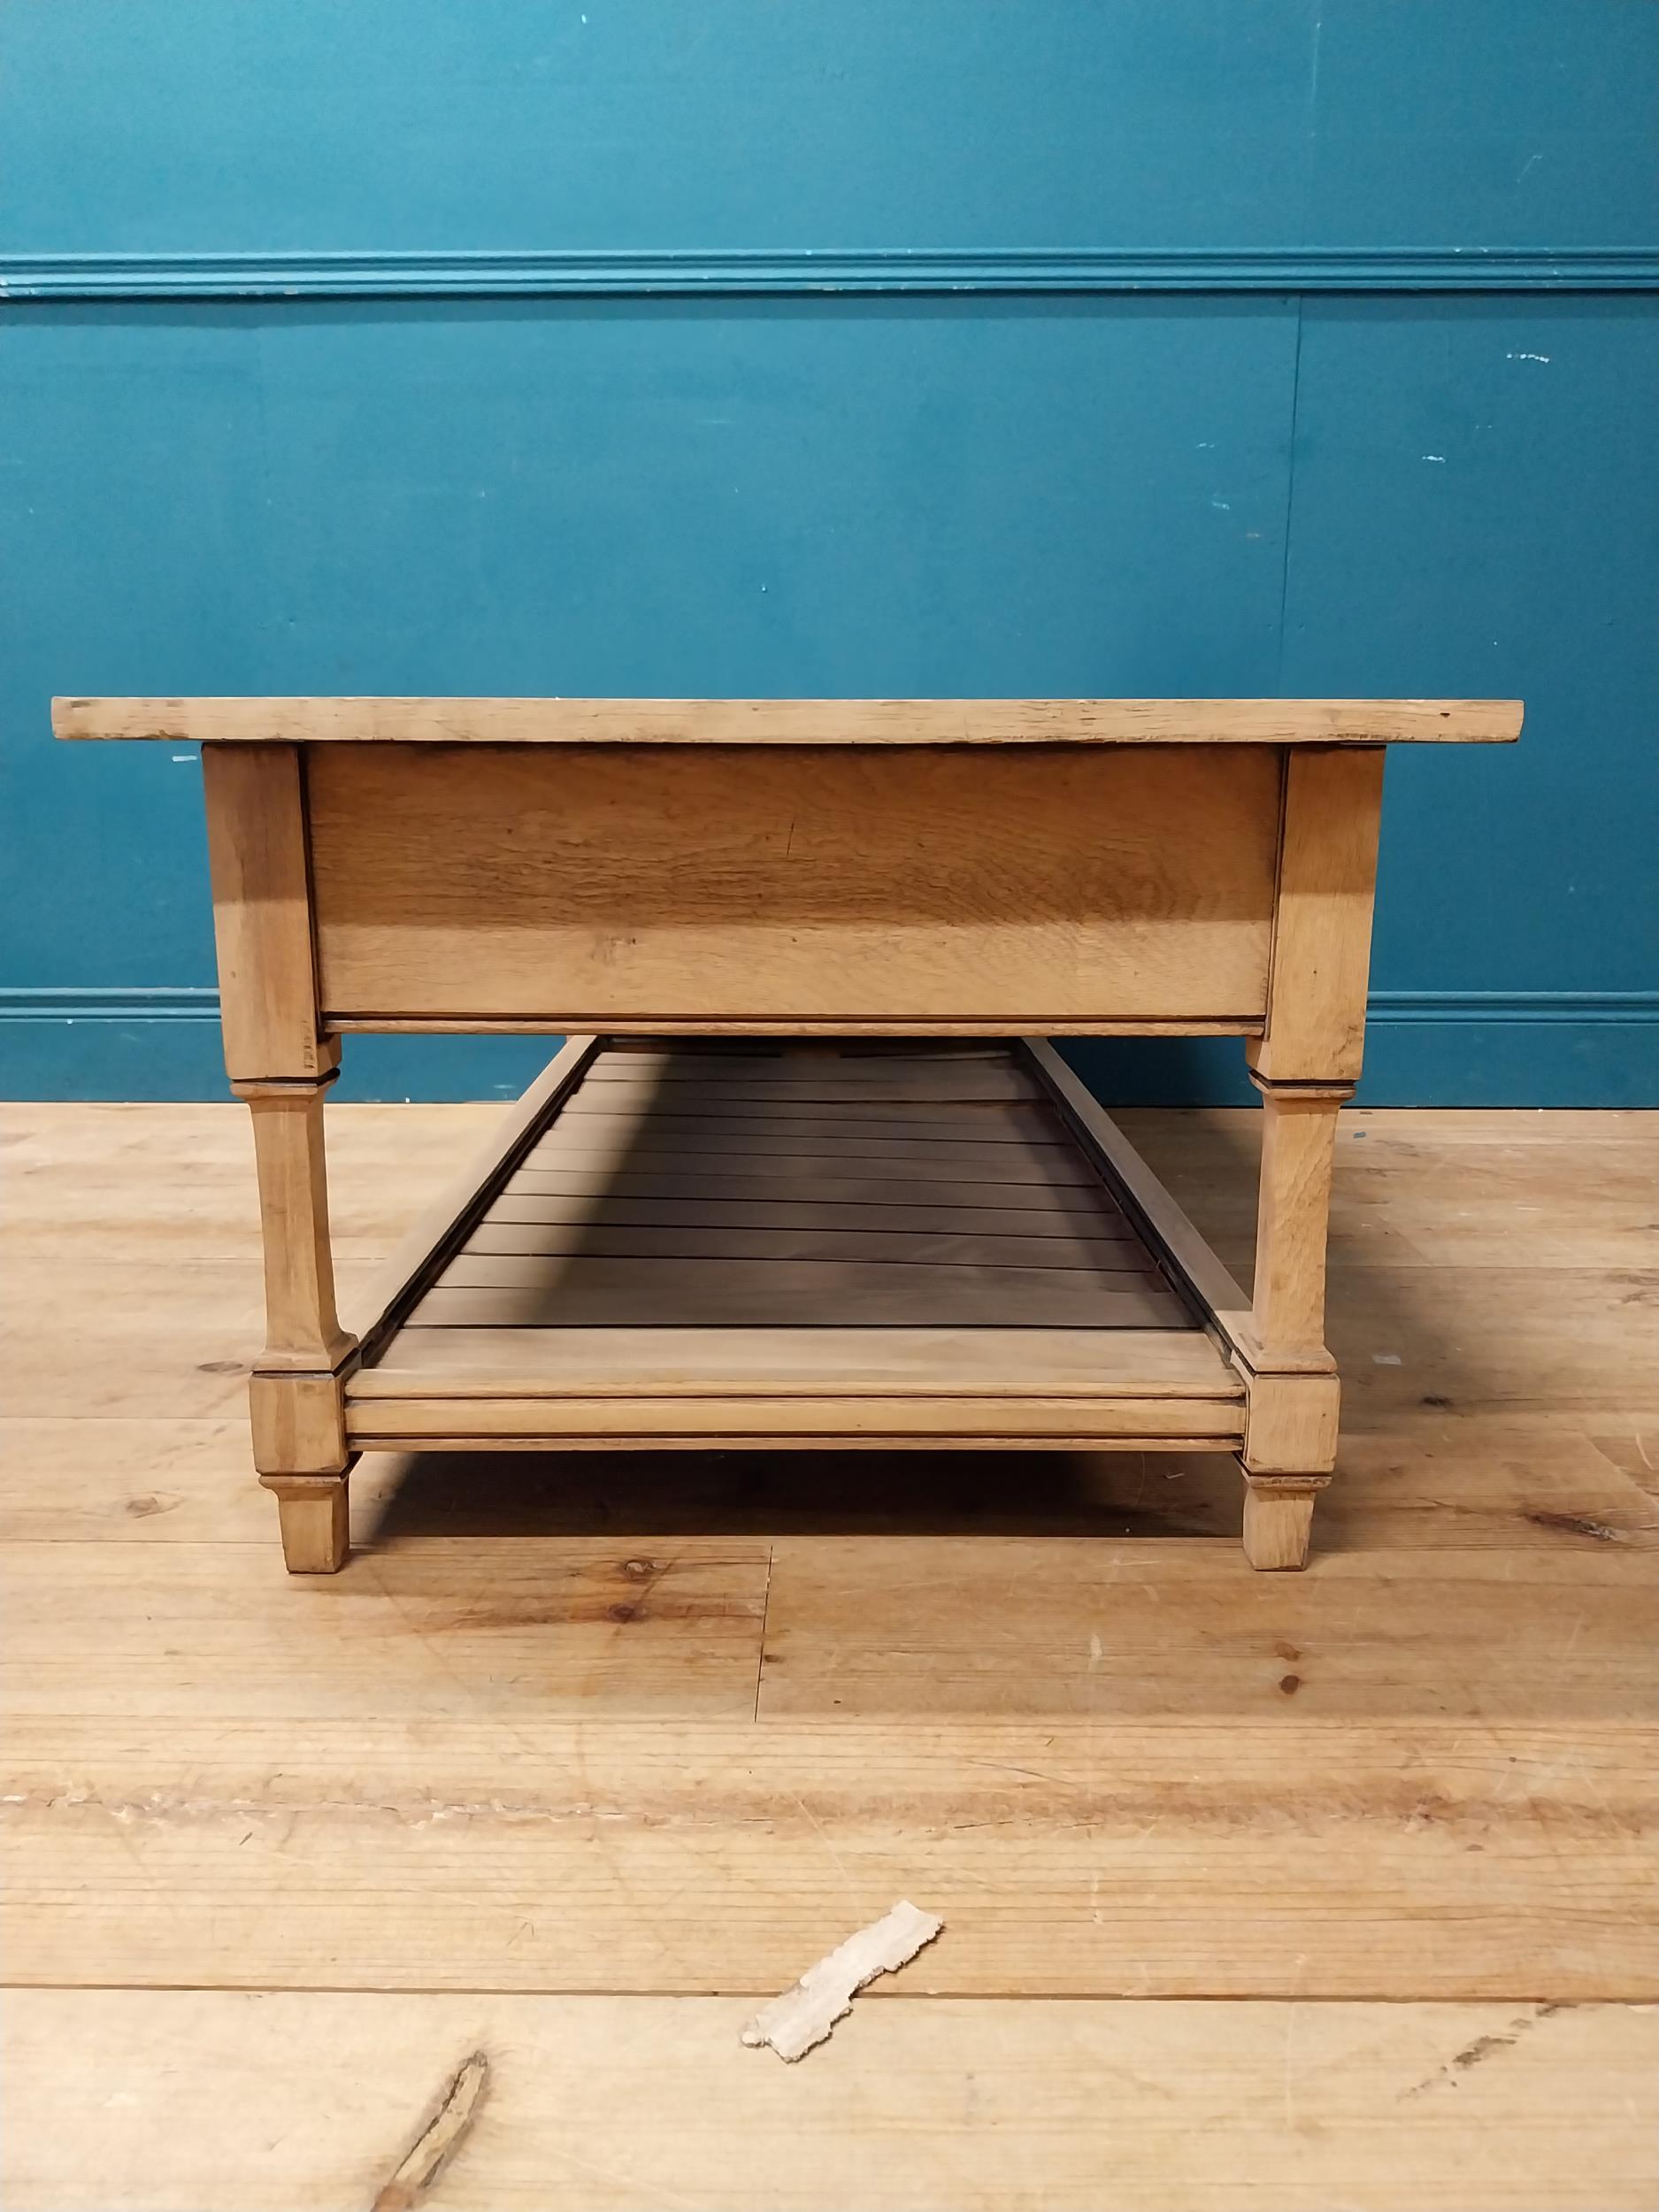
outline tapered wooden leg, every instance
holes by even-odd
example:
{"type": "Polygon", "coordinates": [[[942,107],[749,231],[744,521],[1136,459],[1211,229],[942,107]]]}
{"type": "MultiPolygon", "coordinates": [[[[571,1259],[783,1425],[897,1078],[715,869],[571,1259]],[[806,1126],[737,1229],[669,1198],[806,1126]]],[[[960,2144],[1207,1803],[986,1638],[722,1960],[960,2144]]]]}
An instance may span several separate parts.
{"type": "Polygon", "coordinates": [[[1256,1570],[1300,1570],[1305,1563],[1309,1548],[1314,1504],[1320,1485],[1270,1477],[1248,1476],[1243,1525],[1243,1545],[1248,1565],[1256,1570]]]}
{"type": "Polygon", "coordinates": [[[343,1565],[349,1551],[349,1475],[342,1473],[331,1476],[262,1475],[262,1484],[276,1494],[285,1563],[289,1573],[331,1573],[343,1565]]]}
{"type": "Polygon", "coordinates": [[[1334,1142],[1340,1106],[1351,1091],[1350,1086],[1310,1087],[1294,1090],[1256,1079],[1263,1095],[1263,1121],[1252,1321],[1254,1336],[1267,1366],[1286,1357],[1294,1363],[1324,1354],[1327,1230],[1334,1142]]]}
{"type": "Polygon", "coordinates": [[[266,1343],[250,1378],[250,1400],[254,1461],[263,1482],[277,1494],[285,1559],[292,1572],[331,1572],[341,1567],[349,1550],[343,1379],[357,1344],[337,1318],[330,1244],[323,1136],[323,1099],[333,1069],[311,1079],[237,1084],[252,1111],[261,1208],[267,1317],[266,1343]]]}
{"type": "Polygon", "coordinates": [[[266,1340],[257,1370],[309,1372],[336,1369],[355,1347],[355,1339],[338,1323],[330,1244],[323,1120],[324,1098],[334,1070],[311,1079],[235,1085],[252,1113],[261,1213],[266,1308],[266,1340]]]}
{"type": "Polygon", "coordinates": [[[1333,1470],[1340,1392],[1333,1359],[1324,1343],[1326,1236],[1337,1110],[1352,1087],[1341,1082],[1288,1087],[1257,1077],[1263,1099],[1264,1123],[1252,1315],[1241,1343],[1247,1385],[1246,1436],[1241,1462],[1247,1479],[1243,1547],[1253,1568],[1276,1570],[1301,1568],[1307,1555],[1314,1497],[1333,1470]]]}

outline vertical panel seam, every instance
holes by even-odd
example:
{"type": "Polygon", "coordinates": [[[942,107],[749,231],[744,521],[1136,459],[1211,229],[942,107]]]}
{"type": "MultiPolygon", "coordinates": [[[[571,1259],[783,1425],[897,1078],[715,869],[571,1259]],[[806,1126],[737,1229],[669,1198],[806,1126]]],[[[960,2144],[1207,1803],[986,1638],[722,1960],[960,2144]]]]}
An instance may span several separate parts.
{"type": "Polygon", "coordinates": [[[1289,580],[1294,523],[1294,500],[1296,469],[1301,364],[1306,295],[1296,295],[1296,327],[1293,359],[1292,387],[1282,553],[1281,577],[1274,685],[1275,695],[1282,695],[1289,580]]]}

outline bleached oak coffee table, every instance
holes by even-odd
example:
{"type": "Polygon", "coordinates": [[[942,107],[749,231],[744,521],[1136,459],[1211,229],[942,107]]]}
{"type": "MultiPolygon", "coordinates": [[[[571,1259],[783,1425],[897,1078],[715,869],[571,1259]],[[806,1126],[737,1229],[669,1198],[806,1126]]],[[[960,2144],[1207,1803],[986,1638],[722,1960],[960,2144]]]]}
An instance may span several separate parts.
{"type": "Polygon", "coordinates": [[[202,741],[227,1066],[254,1115],[268,1333],[250,1382],[254,1463],[278,1502],[288,1568],[329,1571],[346,1557],[348,1469],[364,1449],[1094,1448],[1236,1452],[1245,1477],[1244,1549],[1255,1567],[1299,1567],[1336,1446],[1339,1380],[1324,1341],[1325,1249],[1336,1115],[1360,1072],[1384,749],[1387,742],[1513,740],[1517,703],[1438,701],[703,701],[253,698],[58,700],[59,736],[202,741]],[[320,1111],[347,1032],[553,1032],[569,1039],[453,1191],[411,1233],[359,1339],[336,1318],[320,1111]],[[1254,1294],[1248,1299],[1045,1035],[1239,1035],[1265,1110],[1254,1294]]]}

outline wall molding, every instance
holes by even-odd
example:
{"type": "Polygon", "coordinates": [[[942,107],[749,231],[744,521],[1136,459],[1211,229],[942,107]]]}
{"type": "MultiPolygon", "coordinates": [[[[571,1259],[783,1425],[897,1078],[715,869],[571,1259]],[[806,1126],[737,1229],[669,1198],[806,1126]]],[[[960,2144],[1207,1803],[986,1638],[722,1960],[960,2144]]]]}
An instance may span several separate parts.
{"type": "MultiPolygon", "coordinates": [[[[1377,991],[1370,996],[1367,1022],[1372,1025],[1430,1023],[1527,1024],[1540,1023],[1659,1025],[1658,991],[1617,993],[1581,991],[1525,992],[1377,991]]],[[[212,987],[0,987],[0,1022],[33,1021],[127,1023],[156,1021],[218,1023],[219,997],[212,987]]]]}
{"type": "Polygon", "coordinates": [[[1659,1025],[1659,991],[1615,993],[1582,991],[1527,992],[1472,991],[1469,992],[1385,991],[1371,994],[1367,1012],[1368,1025],[1432,1023],[1528,1024],[1541,1023],[1659,1025]]]}
{"type": "Polygon", "coordinates": [[[219,995],[214,987],[123,986],[109,987],[0,987],[0,1022],[36,1021],[126,1023],[134,1021],[198,1021],[218,1025],[219,995]]]}
{"type": "Polygon", "coordinates": [[[1189,292],[1659,292],[1659,250],[1326,250],[1093,249],[1063,250],[879,248],[856,250],[689,249],[662,251],[516,251],[0,254],[0,301],[293,300],[324,298],[536,297],[1189,292]]]}
{"type": "MultiPolygon", "coordinates": [[[[1659,1104],[1659,993],[1379,992],[1372,998],[1361,1103],[1369,1106],[1647,1108],[1659,1104]]],[[[215,990],[207,987],[0,988],[0,1094],[20,1100],[185,1101],[227,1098],[215,990]]],[[[353,1035],[339,1094],[357,1100],[459,1100],[518,1096],[542,1063],[552,1041],[545,1037],[353,1035]]],[[[1066,1054],[1106,1104],[1256,1106],[1236,1040],[1116,1039],[1067,1044],[1066,1054]]]]}

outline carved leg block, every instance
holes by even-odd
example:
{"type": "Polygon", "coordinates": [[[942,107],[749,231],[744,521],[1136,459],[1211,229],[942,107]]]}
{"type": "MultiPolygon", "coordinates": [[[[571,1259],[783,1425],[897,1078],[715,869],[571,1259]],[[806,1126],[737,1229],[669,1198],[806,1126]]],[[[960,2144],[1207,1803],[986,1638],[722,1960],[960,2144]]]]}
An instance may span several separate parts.
{"type": "Polygon", "coordinates": [[[261,1475],[325,1476],[344,1473],[349,1463],[345,1435],[342,1380],[337,1375],[270,1375],[256,1372],[250,1382],[250,1404],[254,1463],[261,1475]]]}
{"type": "Polygon", "coordinates": [[[1253,1374],[1247,1380],[1246,1440],[1241,1456],[1247,1472],[1286,1476],[1329,1475],[1334,1465],[1340,1395],[1340,1380],[1334,1372],[1296,1374],[1253,1374]]]}
{"type": "Polygon", "coordinates": [[[250,1384],[250,1409],[255,1461],[263,1485],[277,1496],[284,1559],[290,1572],[333,1572],[343,1564],[349,1550],[348,1451],[345,1440],[342,1383],[337,1376],[254,1375],[250,1384]]]}
{"type": "Polygon", "coordinates": [[[263,1475],[260,1481],[277,1496],[282,1548],[289,1573],[331,1573],[343,1565],[349,1551],[349,1477],[342,1475],[263,1475]]]}
{"type": "Polygon", "coordinates": [[[1243,1546],[1249,1566],[1259,1571],[1300,1570],[1305,1563],[1310,1542],[1314,1504],[1320,1485],[1248,1476],[1243,1525],[1243,1546]]]}

